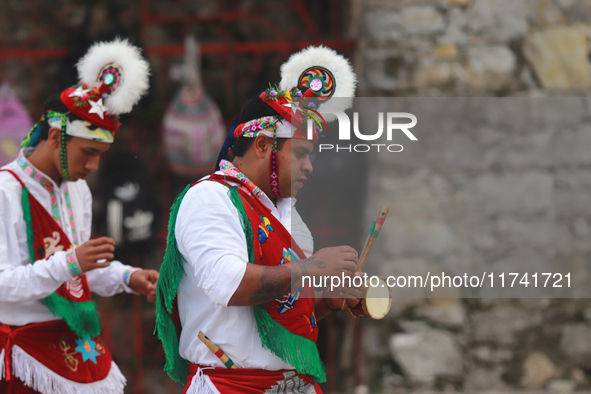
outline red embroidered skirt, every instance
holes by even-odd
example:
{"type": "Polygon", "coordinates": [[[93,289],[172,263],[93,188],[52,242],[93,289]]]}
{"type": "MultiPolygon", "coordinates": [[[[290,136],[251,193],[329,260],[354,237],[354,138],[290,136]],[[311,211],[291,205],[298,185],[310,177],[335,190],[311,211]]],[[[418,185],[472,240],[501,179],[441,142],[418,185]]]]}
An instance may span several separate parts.
{"type": "MultiPolygon", "coordinates": [[[[63,320],[17,326],[0,325],[0,353],[4,352],[4,356],[0,363],[4,367],[4,371],[0,372],[0,376],[5,375],[0,381],[0,388],[6,388],[18,386],[20,381],[42,392],[43,380],[50,380],[52,385],[76,383],[93,383],[102,381],[101,385],[105,385],[105,392],[122,392],[125,381],[117,367],[113,368],[111,354],[100,338],[79,338],[71,331],[63,320]]],[[[81,394],[86,390],[81,388],[81,394]]],[[[0,390],[3,393],[11,391],[0,390]]]]}
{"type": "Polygon", "coordinates": [[[215,388],[222,394],[259,394],[264,393],[268,390],[273,390],[278,393],[287,393],[291,390],[283,391],[287,389],[296,390],[295,392],[308,392],[313,393],[310,388],[314,388],[316,394],[323,394],[319,386],[310,376],[297,373],[295,370],[285,370],[271,371],[256,369],[241,369],[202,367],[191,363],[186,385],[183,394],[186,394],[193,381],[193,377],[200,371],[208,377],[215,388]]]}

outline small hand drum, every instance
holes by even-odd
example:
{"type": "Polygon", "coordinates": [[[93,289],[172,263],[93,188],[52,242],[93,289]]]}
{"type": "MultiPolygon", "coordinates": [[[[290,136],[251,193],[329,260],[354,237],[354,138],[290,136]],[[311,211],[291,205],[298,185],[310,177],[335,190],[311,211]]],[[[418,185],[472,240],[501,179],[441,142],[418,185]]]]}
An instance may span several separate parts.
{"type": "Polygon", "coordinates": [[[392,290],[388,286],[385,278],[380,276],[376,277],[380,279],[378,285],[374,287],[370,285],[367,289],[365,298],[361,299],[361,305],[364,312],[368,317],[377,320],[384,318],[390,310],[392,302],[392,290]]]}

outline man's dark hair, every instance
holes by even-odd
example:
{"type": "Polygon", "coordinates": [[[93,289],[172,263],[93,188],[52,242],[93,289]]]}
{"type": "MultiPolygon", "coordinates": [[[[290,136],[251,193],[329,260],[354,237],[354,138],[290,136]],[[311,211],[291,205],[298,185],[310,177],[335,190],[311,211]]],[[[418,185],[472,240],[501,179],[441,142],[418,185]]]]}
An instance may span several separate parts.
{"type": "MultiPolygon", "coordinates": [[[[60,99],[60,94],[56,93],[48,98],[48,99],[44,105],[43,111],[44,115],[47,111],[53,111],[67,114],[67,119],[71,122],[75,120],[81,120],[81,118],[71,112],[60,99]]],[[[47,140],[50,127],[47,121],[42,122],[42,128],[40,134],[40,140],[47,140]]],[[[69,140],[72,138],[68,138],[68,142],[69,140]]],[[[93,127],[88,127],[91,129],[93,127]]]]}
{"type": "MultiPolygon", "coordinates": [[[[267,116],[274,116],[279,117],[279,121],[283,119],[280,114],[267,104],[258,96],[254,96],[245,103],[239,118],[239,123],[245,123],[249,121],[267,116]]],[[[239,137],[235,142],[232,150],[234,157],[243,157],[253,144],[255,139],[256,138],[239,137]]],[[[278,138],[277,148],[279,152],[287,140],[287,138],[278,138]]]]}

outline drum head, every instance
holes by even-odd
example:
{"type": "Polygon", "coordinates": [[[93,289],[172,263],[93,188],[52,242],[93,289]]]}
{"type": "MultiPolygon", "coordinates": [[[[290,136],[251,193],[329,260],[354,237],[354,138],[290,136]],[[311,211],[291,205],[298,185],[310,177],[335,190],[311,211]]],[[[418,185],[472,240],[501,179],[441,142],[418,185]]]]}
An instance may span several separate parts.
{"type": "MultiPolygon", "coordinates": [[[[378,320],[386,316],[391,307],[392,301],[392,290],[388,287],[384,277],[379,277],[379,282],[377,286],[369,286],[367,290],[366,297],[361,301],[363,310],[370,318],[378,320]]],[[[375,280],[373,282],[375,285],[375,280]]]]}

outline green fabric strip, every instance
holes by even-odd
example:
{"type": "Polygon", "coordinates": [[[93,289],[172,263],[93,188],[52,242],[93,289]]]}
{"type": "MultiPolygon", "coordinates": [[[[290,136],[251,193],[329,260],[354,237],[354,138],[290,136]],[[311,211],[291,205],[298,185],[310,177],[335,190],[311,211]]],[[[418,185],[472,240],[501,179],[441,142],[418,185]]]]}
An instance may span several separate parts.
{"type": "MultiPolygon", "coordinates": [[[[264,347],[268,348],[271,352],[294,367],[300,373],[309,375],[314,377],[317,382],[321,383],[326,381],[326,376],[324,368],[317,349],[316,343],[306,338],[291,332],[274,320],[264,308],[261,304],[253,307],[258,330],[260,338],[264,347]]],[[[255,261],[253,241],[253,231],[242,201],[238,192],[238,186],[230,187],[230,189],[228,193],[233,204],[238,211],[247,242],[248,253],[251,263],[255,261]]]]}
{"type": "Polygon", "coordinates": [[[27,187],[23,187],[21,199],[21,203],[23,211],[27,234],[27,243],[29,252],[29,256],[31,260],[31,264],[35,264],[36,258],[34,252],[34,233],[32,223],[32,217],[30,204],[29,197],[29,191],[27,187]]]}
{"type": "Polygon", "coordinates": [[[250,262],[255,262],[255,258],[253,242],[253,237],[254,237],[252,228],[240,196],[238,192],[238,186],[234,186],[229,189],[228,194],[231,201],[238,211],[242,228],[245,233],[247,244],[247,248],[250,262]]]}
{"type": "Polygon", "coordinates": [[[274,320],[264,308],[263,306],[257,305],[254,309],[258,330],[263,346],[269,349],[274,354],[280,358],[285,362],[296,368],[297,372],[308,375],[313,376],[318,383],[326,382],[326,374],[317,349],[316,343],[306,338],[291,332],[274,320]]]}
{"type": "Polygon", "coordinates": [[[171,208],[168,230],[167,245],[165,255],[160,270],[160,274],[157,286],[156,317],[156,323],[155,332],[162,343],[165,352],[166,360],[164,369],[171,378],[181,384],[185,384],[188,375],[189,367],[189,362],[179,355],[179,340],[176,326],[172,318],[173,308],[177,293],[181,280],[185,273],[182,263],[184,259],[179,250],[176,242],[175,229],[178,212],[183,199],[191,185],[188,185],[184,190],[176,199],[171,208]]]}
{"type": "MultiPolygon", "coordinates": [[[[93,338],[100,335],[100,323],[94,301],[90,301],[82,302],[72,301],[60,296],[55,292],[44,299],[46,305],[52,313],[56,316],[62,317],[72,331],[81,338],[93,338]]],[[[27,244],[32,265],[37,261],[34,252],[34,235],[30,202],[28,188],[23,187],[21,201],[27,233],[27,244]]]]}
{"type": "Polygon", "coordinates": [[[53,293],[44,299],[46,305],[54,315],[62,317],[72,331],[81,338],[94,338],[100,335],[100,323],[94,300],[83,302],[72,301],[60,296],[56,293],[53,293]]]}
{"type": "Polygon", "coordinates": [[[61,114],[61,126],[60,149],[60,161],[62,170],[62,174],[65,181],[70,181],[71,179],[69,174],[67,158],[67,136],[66,132],[67,120],[65,114],[61,114]]]}

